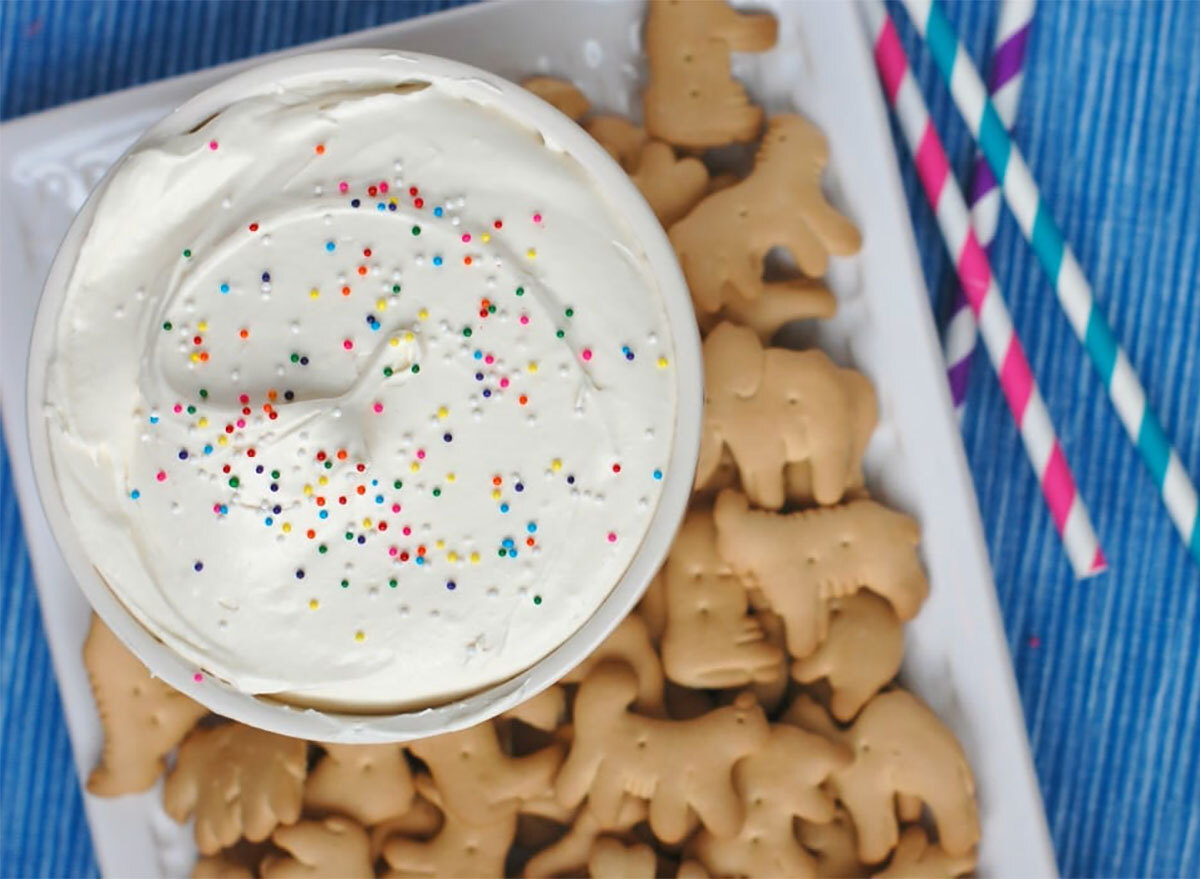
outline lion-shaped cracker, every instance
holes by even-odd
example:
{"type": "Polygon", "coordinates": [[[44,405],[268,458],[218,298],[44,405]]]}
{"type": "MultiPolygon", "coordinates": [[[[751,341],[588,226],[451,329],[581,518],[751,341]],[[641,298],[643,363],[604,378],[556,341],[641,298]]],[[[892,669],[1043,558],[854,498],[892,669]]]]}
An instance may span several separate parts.
{"type": "Polygon", "coordinates": [[[643,150],[650,137],[644,129],[637,126],[624,117],[613,115],[600,115],[589,120],[584,124],[585,129],[622,167],[628,173],[632,173],[637,169],[643,150]]]}
{"type": "Polygon", "coordinates": [[[786,622],[788,652],[795,658],[811,655],[828,631],[829,601],[868,588],[887,599],[901,621],[914,617],[928,593],[928,583],[916,552],[920,532],[914,520],[871,501],[853,501],[842,506],[782,515],[750,509],[746,496],[728,489],[719,495],[714,510],[719,552],[745,580],[762,591],[771,606],[786,622]]]}
{"type": "Polygon", "coordinates": [[[589,855],[596,840],[606,834],[623,838],[635,825],[647,819],[646,801],[627,795],[622,798],[616,818],[610,823],[602,823],[589,808],[586,801],[579,809],[566,834],[556,841],[538,852],[525,864],[523,874],[526,879],[543,879],[554,876],[580,874],[587,866],[589,855]]]}
{"type": "Polygon", "coordinates": [[[643,843],[632,843],[628,845],[613,837],[601,837],[594,844],[587,860],[588,874],[591,879],[656,879],[657,856],[653,848],[643,843]]]}
{"type": "MultiPolygon", "coordinates": [[[[750,175],[737,184],[706,197],[686,217],[671,227],[669,234],[688,282],[698,316],[716,314],[736,296],[744,303],[755,303],[768,289],[792,295],[799,302],[809,299],[813,317],[829,316],[829,292],[802,281],[764,281],[764,261],[772,248],[785,247],[800,270],[811,279],[825,275],[830,255],[852,255],[861,247],[861,238],[855,226],[828,203],[821,190],[821,175],[828,159],[828,147],[818,128],[798,115],[773,116],[750,175]]],[[[804,315],[798,304],[797,316],[804,315]]]]}
{"type": "Polygon", "coordinates": [[[429,769],[446,813],[472,825],[492,825],[508,814],[515,815],[525,800],[548,795],[553,789],[554,778],[563,759],[563,748],[556,743],[527,756],[513,757],[503,752],[493,722],[486,722],[464,730],[412,742],[408,746],[411,753],[425,762],[429,769]]]}
{"type": "Polygon", "coordinates": [[[92,795],[110,797],[143,791],[151,787],[165,769],[164,758],[208,710],[152,676],[136,656],[127,649],[97,615],[93,614],[90,628],[83,649],[84,661],[104,732],[101,759],[88,778],[87,789],[92,795]]]}
{"type": "Polygon", "coordinates": [[[533,76],[522,81],[521,86],[553,106],[566,116],[577,122],[585,116],[590,107],[590,103],[586,96],[573,84],[567,81],[547,76],[533,76]]]}
{"type": "Polygon", "coordinates": [[[854,440],[865,409],[873,420],[877,400],[869,381],[855,370],[839,368],[820,350],[802,351],[763,347],[752,330],[723,322],[710,333],[703,345],[705,384],[705,410],[695,487],[705,486],[719,466],[723,449],[728,448],[736,462],[742,487],[758,507],[777,510],[785,503],[785,467],[789,462],[806,461],[812,466],[814,495],[821,504],[836,503],[860,467],[854,440]]]}
{"type": "Polygon", "coordinates": [[[750,103],[743,87],[731,76],[730,51],[761,52],[775,45],[778,25],[772,15],[740,13],[721,0],[658,0],[649,4],[643,35],[650,80],[643,94],[643,110],[646,128],[653,137],[685,148],[700,149],[753,140],[759,132],[763,111],[750,103]]]}
{"type": "Polygon", "coordinates": [[[324,744],[326,754],[309,773],[304,792],[304,806],[311,812],[344,814],[367,826],[404,814],[411,806],[415,793],[410,770],[402,748],[392,744],[368,745],[324,744]]]}
{"type": "Polygon", "coordinates": [[[687,156],[677,159],[674,149],[668,144],[661,141],[652,141],[644,147],[632,177],[633,181],[647,201],[662,225],[668,227],[687,214],[703,198],[708,182],[708,171],[699,159],[687,156]]]}
{"type": "Polygon", "coordinates": [[[193,730],[180,747],[177,762],[166,778],[163,795],[164,809],[180,824],[195,814],[195,839],[201,854],[212,855],[243,837],[255,843],[266,839],[279,824],[293,824],[300,816],[307,765],[307,743],[236,723],[193,730]]]}
{"type": "Polygon", "coordinates": [[[648,822],[656,837],[669,844],[681,841],[689,830],[689,813],[693,811],[713,833],[728,835],[736,832],[743,818],[743,807],[732,784],[732,766],[761,745],[769,733],[765,716],[749,692],[734,703],[689,721],[673,721],[641,716],[628,711],[638,693],[637,675],[626,664],[606,662],[596,667],[581,684],[574,703],[575,740],[557,779],[558,800],[569,807],[589,797],[589,806],[601,821],[615,821],[625,792],[649,800],[648,822]]]}
{"type": "Polygon", "coordinates": [[[444,808],[438,789],[424,776],[416,776],[418,792],[435,805],[444,809],[444,823],[437,835],[428,840],[417,840],[400,837],[389,838],[383,845],[383,857],[391,869],[384,874],[385,879],[440,879],[444,877],[469,877],[473,879],[501,879],[505,874],[505,860],[515,836],[517,824],[517,812],[501,813],[491,822],[471,825],[444,808]]]}
{"type": "Polygon", "coordinates": [[[898,843],[899,835],[895,795],[900,793],[919,798],[932,812],[941,848],[953,858],[970,854],[980,837],[974,780],[960,743],[929,708],[908,692],[899,689],[880,694],[870,701],[844,736],[856,755],[853,763],[833,776],[838,797],[852,816],[858,836],[859,856],[866,863],[881,862],[898,843]]]}
{"type": "Polygon", "coordinates": [[[635,613],[631,613],[623,620],[606,640],[582,662],[562,678],[563,683],[578,683],[584,680],[597,665],[608,660],[620,660],[635,671],[638,683],[637,697],[635,707],[640,713],[661,716],[664,711],[664,676],[661,662],[649,635],[645,622],[635,613]]]}
{"type": "Polygon", "coordinates": [[[261,879],[324,879],[329,876],[344,879],[374,879],[375,874],[368,835],[361,825],[351,819],[340,816],[330,816],[320,821],[309,820],[277,828],[271,838],[287,855],[267,855],[260,867],[261,879]]]}
{"type": "Polygon", "coordinates": [[[718,836],[706,829],[700,832],[688,849],[709,871],[722,876],[760,876],[815,877],[816,862],[795,837],[794,817],[819,822],[833,820],[834,799],[820,787],[832,773],[849,764],[851,757],[848,748],[793,726],[775,725],[765,745],[741,760],[734,768],[734,781],[745,808],[745,819],[739,832],[732,836],[718,836]]]}
{"type": "Polygon", "coordinates": [[[958,856],[949,855],[940,845],[930,843],[924,829],[917,825],[905,829],[886,869],[874,874],[874,879],[953,879],[970,874],[976,864],[976,858],[970,854],[958,856]]]}
{"type": "Polygon", "coordinates": [[[794,662],[791,670],[793,678],[800,683],[811,683],[826,677],[832,690],[831,712],[841,722],[849,722],[876,693],[896,676],[903,658],[904,646],[903,627],[888,602],[867,590],[855,594],[830,601],[831,618],[826,636],[815,652],[794,662]]]}
{"type": "Polygon", "coordinates": [[[662,641],[662,663],[667,677],[681,685],[694,688],[728,688],[774,679],[783,662],[783,651],[766,641],[761,623],[749,612],[745,590],[731,568],[716,552],[716,531],[710,510],[696,509],[689,512],[675,540],[665,569],[667,624],[662,641]]]}

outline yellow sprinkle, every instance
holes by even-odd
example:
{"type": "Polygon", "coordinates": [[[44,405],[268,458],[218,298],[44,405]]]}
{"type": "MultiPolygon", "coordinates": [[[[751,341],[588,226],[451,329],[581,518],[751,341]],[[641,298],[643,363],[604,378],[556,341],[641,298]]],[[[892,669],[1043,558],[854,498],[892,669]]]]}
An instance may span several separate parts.
{"type": "Polygon", "coordinates": [[[415,473],[419,471],[420,467],[419,463],[413,462],[410,466],[410,470],[415,473]]]}
{"type": "Polygon", "coordinates": [[[314,288],[309,292],[310,298],[315,299],[319,298],[320,293],[318,289],[314,288]]]}
{"type": "Polygon", "coordinates": [[[365,639],[365,633],[360,630],[355,633],[355,640],[358,642],[363,642],[365,639]]]}
{"type": "Polygon", "coordinates": [[[404,337],[404,341],[409,343],[413,342],[415,338],[414,334],[410,331],[406,331],[404,337]]]}
{"type": "Polygon", "coordinates": [[[437,410],[437,415],[439,419],[444,419],[448,417],[448,411],[447,407],[443,406],[437,410]]]}
{"type": "Polygon", "coordinates": [[[527,258],[533,260],[531,259],[536,259],[537,253],[536,248],[529,248],[527,251],[527,258]]]}
{"type": "Polygon", "coordinates": [[[314,490],[311,484],[306,484],[303,489],[305,496],[310,496],[313,494],[314,490]]]}
{"type": "Polygon", "coordinates": [[[439,549],[443,549],[445,547],[445,543],[443,539],[438,539],[435,544],[435,548],[439,549]]]}
{"type": "Polygon", "coordinates": [[[481,239],[483,243],[488,243],[491,239],[491,234],[486,232],[481,234],[481,239]]]}
{"type": "Polygon", "coordinates": [[[398,347],[400,339],[396,337],[392,337],[389,341],[389,345],[392,347],[398,347]]]}
{"type": "Polygon", "coordinates": [[[313,598],[309,601],[308,605],[311,610],[317,610],[320,605],[318,599],[313,598]]]}
{"type": "Polygon", "coordinates": [[[198,353],[193,352],[190,356],[191,362],[199,362],[200,358],[198,353]]]}
{"type": "Polygon", "coordinates": [[[198,330],[201,332],[207,331],[208,325],[206,321],[200,321],[197,326],[198,330]]]}
{"type": "Polygon", "coordinates": [[[291,532],[292,528],[291,524],[286,522],[281,526],[281,530],[286,534],[291,532]]]}
{"type": "Polygon", "coordinates": [[[379,298],[376,303],[377,310],[386,310],[388,304],[386,299],[382,298],[379,298]]]}
{"type": "Polygon", "coordinates": [[[217,437],[217,442],[219,446],[224,446],[227,444],[227,440],[226,435],[222,434],[217,437]]]}
{"type": "Polygon", "coordinates": [[[473,564],[478,564],[480,560],[480,556],[478,552],[472,552],[470,555],[470,562],[473,564]]]}
{"type": "Polygon", "coordinates": [[[665,357],[659,357],[657,361],[657,365],[659,369],[664,369],[668,366],[669,360],[665,357]]]}
{"type": "Polygon", "coordinates": [[[446,476],[446,481],[452,483],[455,481],[456,477],[453,472],[449,472],[446,476]]]}
{"type": "Polygon", "coordinates": [[[538,370],[538,365],[536,361],[532,361],[527,365],[528,372],[532,373],[536,373],[538,370]]]}
{"type": "Polygon", "coordinates": [[[428,318],[428,313],[427,309],[423,308],[418,312],[419,319],[424,320],[428,318]]]}
{"type": "Polygon", "coordinates": [[[499,500],[501,496],[501,491],[498,489],[494,489],[492,492],[492,498],[495,500],[499,500]]]}
{"type": "Polygon", "coordinates": [[[370,528],[372,524],[371,518],[365,518],[362,520],[364,528],[370,528]]]}
{"type": "Polygon", "coordinates": [[[458,556],[454,551],[450,551],[447,556],[448,562],[453,563],[458,562],[458,556]]]}
{"type": "Polygon", "coordinates": [[[556,472],[561,470],[562,466],[562,463],[560,459],[554,459],[551,463],[552,470],[556,472]]]}
{"type": "Polygon", "coordinates": [[[207,418],[202,416],[197,420],[198,427],[203,428],[207,427],[209,422],[207,418]]]}
{"type": "Polygon", "coordinates": [[[324,486],[328,484],[328,477],[321,475],[318,480],[319,485],[324,486]]]}

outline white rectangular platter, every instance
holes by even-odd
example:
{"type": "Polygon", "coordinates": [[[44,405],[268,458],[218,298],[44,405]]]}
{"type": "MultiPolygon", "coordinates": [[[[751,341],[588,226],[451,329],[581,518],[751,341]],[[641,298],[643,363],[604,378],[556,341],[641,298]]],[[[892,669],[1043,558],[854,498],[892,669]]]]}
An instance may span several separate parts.
{"type": "MultiPolygon", "coordinates": [[[[780,20],[779,47],[768,53],[735,57],[735,72],[769,111],[800,110],[819,123],[831,142],[830,195],[863,229],[862,255],[834,266],[830,282],[839,300],[839,315],[804,338],[869,375],[879,394],[882,416],[866,460],[869,483],[875,495],[917,517],[923,529],[922,553],[932,584],[930,600],[909,628],[903,680],[936,710],[963,742],[976,773],[983,826],[980,877],[1052,877],[1056,871],[968,469],[952,411],[886,118],[864,32],[854,6],[848,3],[767,1],[780,20]]],[[[99,752],[101,734],[80,656],[90,612],[56,548],[35,495],[24,416],[25,364],[40,285],[60,239],[93,185],[141,130],[197,91],[250,62],[243,62],[109,95],[9,123],[0,128],[0,390],[3,420],[46,627],[80,778],[85,778],[99,752]]],[[[600,109],[638,115],[641,3],[511,1],[478,5],[351,35],[293,51],[360,46],[410,49],[455,58],[515,79],[538,71],[573,78],[600,109]]],[[[112,877],[188,875],[194,854],[188,828],[179,828],[159,809],[158,792],[108,801],[84,795],[101,870],[112,877]]]]}

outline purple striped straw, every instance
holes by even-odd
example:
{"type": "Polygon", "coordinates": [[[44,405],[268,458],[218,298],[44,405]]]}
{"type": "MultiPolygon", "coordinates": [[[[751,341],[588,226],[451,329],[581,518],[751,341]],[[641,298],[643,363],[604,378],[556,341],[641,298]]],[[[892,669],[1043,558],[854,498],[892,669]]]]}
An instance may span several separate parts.
{"type": "MultiPolygon", "coordinates": [[[[1027,41],[1036,0],[1004,0],[1000,11],[988,80],[988,89],[1005,130],[1012,130],[1022,81],[1027,41]]],[[[971,359],[977,342],[977,325],[963,288],[958,286],[953,309],[945,331],[944,352],[953,404],[960,421],[964,410],[971,359]]],[[[989,251],[995,235],[1002,202],[995,178],[982,153],[977,150],[968,193],[971,222],[980,245],[989,251]]]]}

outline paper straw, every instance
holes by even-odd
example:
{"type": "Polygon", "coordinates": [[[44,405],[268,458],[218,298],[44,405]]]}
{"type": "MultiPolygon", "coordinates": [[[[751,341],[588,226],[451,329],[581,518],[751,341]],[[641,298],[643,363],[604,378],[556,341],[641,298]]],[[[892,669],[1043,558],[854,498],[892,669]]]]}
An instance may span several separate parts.
{"type": "MultiPolygon", "coordinates": [[[[988,88],[1005,129],[1011,132],[1022,83],[1027,40],[1036,0],[1003,0],[996,29],[988,88]]],[[[944,351],[951,394],[957,417],[961,420],[965,406],[970,366],[977,339],[977,326],[963,289],[959,286],[945,332],[944,351]]],[[[995,180],[982,154],[976,151],[968,194],[972,225],[980,245],[989,252],[997,228],[1001,199],[995,180]]]]}
{"type": "Polygon", "coordinates": [[[1021,153],[1004,130],[998,111],[988,98],[982,80],[941,8],[931,0],[902,0],[910,16],[927,44],[960,112],[982,150],[1007,203],[1051,281],[1068,320],[1101,377],[1119,417],[1159,490],[1169,513],[1193,558],[1200,564],[1200,515],[1196,490],[1156,416],[1148,406],[1146,393],[1128,358],[1096,304],[1088,280],[1048,209],[1021,153]]]}
{"type": "Polygon", "coordinates": [[[997,375],[1074,572],[1080,579],[1103,571],[1107,565],[1087,512],[1078,491],[987,257],[972,229],[967,204],[949,169],[948,159],[911,71],[897,33],[880,0],[870,0],[863,6],[873,42],[875,60],[885,93],[892,106],[912,154],[927,197],[978,325],[983,342],[997,375]]]}

